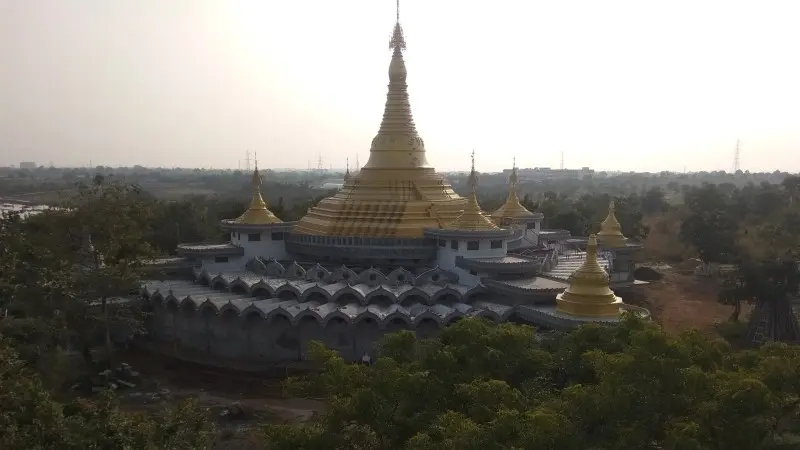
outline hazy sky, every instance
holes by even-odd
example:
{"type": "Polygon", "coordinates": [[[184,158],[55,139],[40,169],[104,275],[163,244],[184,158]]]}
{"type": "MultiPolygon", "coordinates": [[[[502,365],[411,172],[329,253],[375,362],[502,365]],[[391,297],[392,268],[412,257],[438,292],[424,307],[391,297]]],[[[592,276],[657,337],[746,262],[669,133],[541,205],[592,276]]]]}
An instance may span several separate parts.
{"type": "MultiPolygon", "coordinates": [[[[440,170],[467,169],[472,147],[481,171],[509,168],[513,155],[521,167],[558,167],[562,150],[566,167],[631,170],[731,170],[737,136],[742,140],[741,169],[800,171],[800,1],[675,0],[531,1],[402,0],[401,17],[409,48],[405,52],[413,113],[431,162],[440,170]]],[[[325,166],[343,167],[347,156],[364,164],[384,106],[390,56],[388,42],[394,20],[393,0],[0,0],[0,164],[15,164],[22,160],[59,165],[116,165],[237,167],[248,149],[258,153],[260,166],[304,168],[322,154],[325,166]]]]}

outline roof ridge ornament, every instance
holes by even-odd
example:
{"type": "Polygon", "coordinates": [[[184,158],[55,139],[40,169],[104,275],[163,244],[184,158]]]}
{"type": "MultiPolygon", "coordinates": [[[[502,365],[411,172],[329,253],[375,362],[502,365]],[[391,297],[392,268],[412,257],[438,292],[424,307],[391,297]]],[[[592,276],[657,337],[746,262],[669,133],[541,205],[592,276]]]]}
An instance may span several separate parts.
{"type": "Polygon", "coordinates": [[[476,231],[489,231],[498,230],[498,226],[493,223],[489,218],[484,215],[478,202],[476,193],[478,181],[478,177],[475,168],[475,150],[471,151],[471,168],[468,183],[471,189],[471,193],[467,198],[467,202],[463,211],[448,228],[453,229],[476,231]]]}
{"type": "Polygon", "coordinates": [[[405,41],[402,27],[400,23],[400,1],[396,0],[396,22],[390,41],[389,45],[389,49],[406,50],[406,43],[405,41]]]}

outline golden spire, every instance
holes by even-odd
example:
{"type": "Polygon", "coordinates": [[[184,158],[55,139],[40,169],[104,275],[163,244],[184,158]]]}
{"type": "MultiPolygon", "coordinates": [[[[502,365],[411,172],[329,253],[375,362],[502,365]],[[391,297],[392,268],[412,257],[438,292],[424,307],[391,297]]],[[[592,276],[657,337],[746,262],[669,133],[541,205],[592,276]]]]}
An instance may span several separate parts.
{"type": "Polygon", "coordinates": [[[258,164],[256,160],[254,171],[252,177],[253,196],[249,208],[240,216],[232,221],[235,223],[249,225],[261,225],[266,224],[281,223],[282,221],[278,218],[268,209],[267,205],[262,196],[261,192],[262,180],[258,170],[258,164]]]}
{"type": "Polygon", "coordinates": [[[368,162],[333,196],[322,200],[310,210],[293,228],[293,234],[324,236],[396,237],[423,238],[425,228],[438,228],[453,221],[464,209],[466,201],[453,190],[451,185],[427,163],[423,141],[418,134],[412,117],[406,81],[407,73],[403,56],[406,43],[399,19],[399,2],[396,21],[389,43],[392,53],[389,69],[389,81],[383,118],[377,134],[372,141],[368,162]]]}
{"type": "Polygon", "coordinates": [[[351,176],[349,169],[349,157],[347,157],[346,162],[346,171],[343,178],[345,183],[350,180],[351,176]]]}
{"type": "Polygon", "coordinates": [[[597,236],[602,246],[610,248],[625,247],[627,239],[621,232],[621,226],[615,215],[615,202],[611,199],[608,209],[608,214],[604,221],[601,224],[601,229],[597,236]]]}
{"type": "Polygon", "coordinates": [[[370,157],[364,168],[371,169],[399,169],[430,168],[426,158],[424,144],[417,132],[412,115],[406,81],[407,71],[403,57],[402,51],[406,49],[406,43],[399,17],[399,0],[397,0],[397,19],[390,40],[389,47],[393,52],[389,68],[389,80],[387,98],[382,121],[378,133],[373,140],[370,150],[370,157]]]}
{"type": "Polygon", "coordinates": [[[448,228],[454,229],[475,231],[482,230],[497,230],[498,228],[493,222],[482,213],[480,206],[477,200],[476,191],[478,180],[477,174],[475,167],[474,149],[471,155],[472,164],[470,173],[468,179],[468,184],[471,188],[471,192],[467,200],[464,210],[448,228]]]}
{"type": "Polygon", "coordinates": [[[584,263],[569,277],[569,287],[562,293],[557,296],[557,311],[573,315],[592,317],[612,317],[619,316],[622,300],[616,296],[609,286],[609,277],[605,270],[599,264],[597,260],[597,239],[596,235],[591,235],[588,240],[584,263]]]}
{"type": "Polygon", "coordinates": [[[502,224],[504,219],[511,219],[512,223],[516,219],[520,219],[535,216],[535,214],[530,211],[521,204],[517,194],[517,190],[519,181],[515,158],[514,158],[511,172],[509,176],[509,192],[506,202],[491,215],[492,219],[497,223],[502,224]]]}

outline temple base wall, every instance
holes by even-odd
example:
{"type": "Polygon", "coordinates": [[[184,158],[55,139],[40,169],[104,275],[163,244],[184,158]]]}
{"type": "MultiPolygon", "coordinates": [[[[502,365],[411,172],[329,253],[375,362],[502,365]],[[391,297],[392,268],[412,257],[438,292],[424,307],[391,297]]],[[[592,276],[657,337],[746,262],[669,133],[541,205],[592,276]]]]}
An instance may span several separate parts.
{"type": "Polygon", "coordinates": [[[367,353],[372,359],[377,357],[379,341],[387,334],[403,330],[412,330],[421,338],[432,336],[439,331],[440,325],[433,321],[425,320],[413,327],[400,320],[381,329],[376,322],[365,320],[352,325],[340,320],[330,320],[324,326],[311,318],[301,319],[296,325],[280,315],[268,320],[258,318],[242,318],[226,315],[209,315],[196,312],[162,311],[152,315],[147,325],[149,337],[153,342],[168,348],[185,349],[197,354],[232,360],[260,362],[277,362],[306,360],[309,342],[320,341],[349,361],[359,361],[367,353]]]}

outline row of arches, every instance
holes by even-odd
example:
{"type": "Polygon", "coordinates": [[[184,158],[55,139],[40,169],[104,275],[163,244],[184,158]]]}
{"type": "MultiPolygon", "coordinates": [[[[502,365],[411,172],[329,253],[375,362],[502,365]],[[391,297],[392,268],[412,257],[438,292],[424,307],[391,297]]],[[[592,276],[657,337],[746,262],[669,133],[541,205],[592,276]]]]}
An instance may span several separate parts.
{"type": "Polygon", "coordinates": [[[179,306],[170,302],[153,305],[153,314],[148,324],[151,337],[154,341],[169,344],[218,357],[237,359],[277,361],[305,359],[309,342],[321,341],[328,347],[334,349],[347,359],[358,360],[365,354],[375,357],[378,351],[377,344],[384,335],[403,330],[414,331],[420,339],[433,336],[445,325],[458,321],[461,317],[454,317],[445,324],[430,317],[425,317],[417,321],[407,321],[400,317],[391,317],[382,322],[376,317],[360,316],[354,322],[345,317],[334,315],[321,322],[309,315],[300,315],[293,318],[284,311],[269,315],[266,319],[256,312],[251,312],[240,315],[229,309],[216,314],[208,309],[195,309],[185,304],[179,306]]]}
{"type": "Polygon", "coordinates": [[[244,307],[239,303],[228,302],[220,306],[207,299],[200,302],[189,295],[181,299],[172,295],[163,296],[158,292],[149,297],[145,296],[145,307],[151,312],[160,307],[168,314],[196,315],[208,319],[219,316],[223,320],[236,320],[251,321],[257,319],[268,322],[283,319],[295,326],[305,319],[313,319],[324,327],[332,320],[341,321],[349,325],[355,325],[366,320],[375,322],[381,329],[385,329],[395,322],[401,322],[410,328],[414,328],[426,321],[432,321],[441,326],[446,326],[463,317],[479,316],[498,322],[505,320],[514,308],[497,305],[492,309],[457,302],[451,306],[439,305],[433,308],[418,303],[409,308],[394,304],[386,307],[376,305],[339,307],[329,303],[307,302],[301,303],[294,300],[267,300],[250,302],[244,307]]]}
{"type": "Polygon", "coordinates": [[[300,302],[335,302],[341,304],[355,303],[363,305],[374,304],[384,305],[395,304],[410,305],[416,303],[431,305],[437,304],[470,303],[489,300],[488,289],[479,285],[464,291],[450,285],[438,285],[428,286],[424,289],[414,286],[405,286],[395,289],[389,289],[382,286],[375,288],[360,286],[343,285],[333,292],[318,283],[312,282],[302,284],[286,282],[276,287],[264,281],[257,282],[251,285],[239,278],[229,282],[220,276],[210,280],[201,279],[200,282],[220,291],[228,291],[234,294],[264,299],[277,298],[283,300],[296,300],[300,302]]]}
{"type": "MultiPolygon", "coordinates": [[[[316,282],[324,284],[344,283],[349,284],[361,284],[369,286],[376,286],[384,284],[393,286],[458,283],[459,277],[453,272],[445,270],[437,266],[418,275],[415,275],[402,267],[396,268],[387,274],[376,268],[372,267],[357,273],[353,270],[345,266],[331,271],[317,264],[306,270],[294,261],[286,267],[278,261],[272,260],[263,261],[258,258],[254,258],[245,265],[250,272],[263,276],[274,278],[283,278],[287,280],[316,282]]],[[[201,267],[195,267],[195,277],[199,280],[204,278],[209,284],[217,277],[227,278],[225,274],[213,275],[201,267]]]]}

